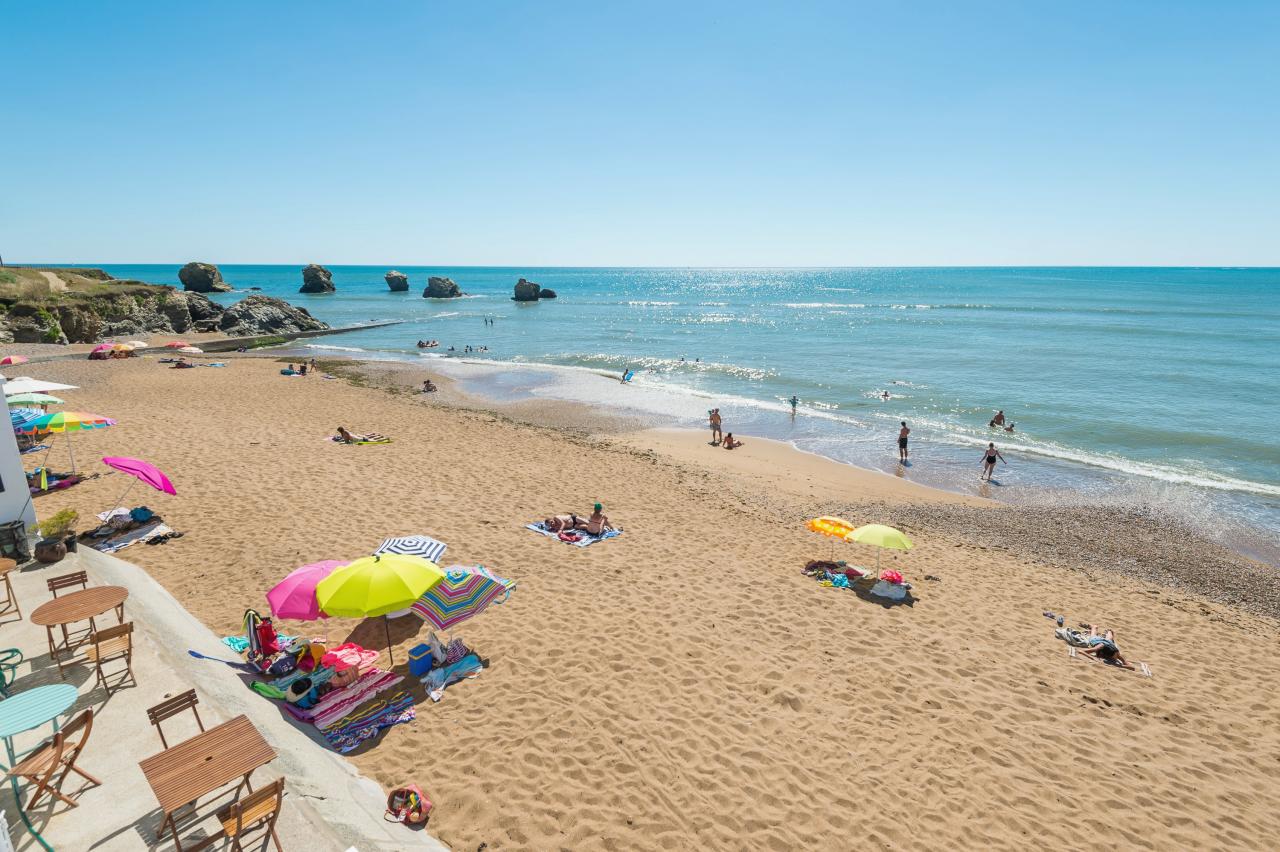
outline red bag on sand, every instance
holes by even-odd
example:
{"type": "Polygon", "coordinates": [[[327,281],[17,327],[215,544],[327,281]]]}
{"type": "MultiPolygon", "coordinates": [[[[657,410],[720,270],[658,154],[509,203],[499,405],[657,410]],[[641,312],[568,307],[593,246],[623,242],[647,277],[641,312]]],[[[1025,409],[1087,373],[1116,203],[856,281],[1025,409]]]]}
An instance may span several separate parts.
{"type": "Polygon", "coordinates": [[[567,532],[561,532],[558,537],[563,541],[568,542],[576,542],[581,540],[581,535],[577,533],[567,532]]]}
{"type": "Polygon", "coordinates": [[[384,819],[414,825],[425,822],[433,806],[431,801],[421,789],[416,784],[408,784],[403,787],[392,790],[388,796],[387,807],[384,819]]]}

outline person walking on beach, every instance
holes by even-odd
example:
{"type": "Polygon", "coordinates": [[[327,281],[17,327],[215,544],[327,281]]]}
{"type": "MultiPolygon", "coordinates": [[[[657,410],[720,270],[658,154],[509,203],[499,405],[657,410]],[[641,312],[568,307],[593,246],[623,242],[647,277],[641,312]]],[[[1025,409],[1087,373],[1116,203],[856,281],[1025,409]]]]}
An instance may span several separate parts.
{"type": "Polygon", "coordinates": [[[990,482],[996,465],[997,459],[1007,465],[1007,462],[996,448],[993,443],[989,443],[984,455],[984,472],[979,478],[990,482]]]}
{"type": "Polygon", "coordinates": [[[908,437],[910,433],[910,429],[906,425],[905,421],[901,421],[901,426],[898,438],[898,443],[900,458],[900,462],[905,462],[908,458],[908,437]]]}
{"type": "Polygon", "coordinates": [[[712,434],[712,445],[718,445],[722,439],[721,425],[722,421],[718,407],[709,411],[709,423],[712,434]]]}

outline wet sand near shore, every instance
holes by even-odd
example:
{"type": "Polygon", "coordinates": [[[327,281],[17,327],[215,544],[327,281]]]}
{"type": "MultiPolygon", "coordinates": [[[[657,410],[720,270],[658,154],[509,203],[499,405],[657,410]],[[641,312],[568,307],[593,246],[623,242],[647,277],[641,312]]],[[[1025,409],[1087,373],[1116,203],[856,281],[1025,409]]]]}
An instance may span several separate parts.
{"type": "MultiPolygon", "coordinates": [[[[1272,569],[1121,517],[1136,532],[1122,548],[1107,517],[995,507],[750,439],[734,452],[708,447],[702,434],[653,432],[559,403],[492,412],[439,379],[440,394],[415,394],[428,370],[372,365],[351,381],[280,377],[274,360],[231,356],[226,369],[168,370],[151,358],[32,365],[22,373],[81,386],[64,394],[70,407],[116,417],[118,427],[72,437],[82,468],[106,471],[95,459],[111,454],[145,457],[172,475],[179,497],[132,491],[186,535],[172,543],[123,550],[217,632],[237,633],[245,607],[265,608],[264,592],[297,564],[365,554],[387,535],[425,532],[450,543],[446,562],[481,563],[520,584],[510,600],[455,630],[490,666],[354,757],[361,770],[386,786],[416,780],[437,803],[430,830],[459,849],[895,848],[1267,848],[1280,833],[1280,632],[1274,619],[1205,598],[1190,577],[1208,566],[1226,588],[1272,569]],[[914,585],[912,603],[890,607],[800,576],[807,559],[827,557],[831,543],[801,528],[802,518],[837,511],[855,522],[884,521],[908,529],[918,547],[881,558],[914,585]],[[1126,657],[1150,663],[1153,679],[1070,658],[1042,610],[1113,627],[1126,657]],[[585,511],[597,499],[625,534],[587,549],[572,548],[521,529],[524,523],[561,510],[585,511]],[[325,440],[338,424],[395,438],[388,446],[342,447],[325,440]]],[[[111,506],[127,483],[113,474],[37,500],[42,516],[68,505],[88,514],[111,506]]],[[[378,647],[382,625],[334,618],[327,632],[378,647]]],[[[427,632],[396,621],[397,661],[427,632]]],[[[869,565],[875,552],[839,544],[845,559],[869,565]]],[[[65,466],[65,437],[58,437],[50,464],[65,466]]]]}

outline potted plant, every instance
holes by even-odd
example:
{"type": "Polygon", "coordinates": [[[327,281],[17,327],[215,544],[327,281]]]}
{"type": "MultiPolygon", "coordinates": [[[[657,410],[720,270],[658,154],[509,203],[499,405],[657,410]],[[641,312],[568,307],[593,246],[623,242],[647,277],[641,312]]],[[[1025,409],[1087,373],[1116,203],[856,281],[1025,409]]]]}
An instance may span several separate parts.
{"type": "Polygon", "coordinates": [[[74,540],[73,528],[78,518],[78,514],[75,510],[68,508],[60,511],[33,526],[31,531],[41,536],[34,546],[34,559],[45,564],[53,564],[63,559],[68,551],[67,538],[74,540]]]}

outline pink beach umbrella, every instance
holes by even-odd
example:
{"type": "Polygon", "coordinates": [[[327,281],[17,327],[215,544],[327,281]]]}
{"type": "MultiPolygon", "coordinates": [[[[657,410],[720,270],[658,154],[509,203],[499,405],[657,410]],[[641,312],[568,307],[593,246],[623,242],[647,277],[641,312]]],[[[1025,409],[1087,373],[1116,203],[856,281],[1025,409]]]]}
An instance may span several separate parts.
{"type": "Polygon", "coordinates": [[[277,618],[310,621],[329,617],[320,608],[316,598],[316,586],[338,568],[345,566],[347,562],[326,560],[300,567],[291,572],[265,595],[273,615],[277,618]]]}
{"type": "Polygon", "coordinates": [[[102,457],[103,463],[112,468],[133,477],[132,481],[122,494],[108,516],[123,504],[124,499],[135,484],[140,481],[161,492],[171,495],[176,495],[176,490],[167,476],[154,465],[142,460],[126,457],[102,457]]]}
{"type": "Polygon", "coordinates": [[[0,358],[0,366],[6,366],[19,365],[25,363],[29,360],[27,357],[19,355],[11,355],[0,358]]]}

